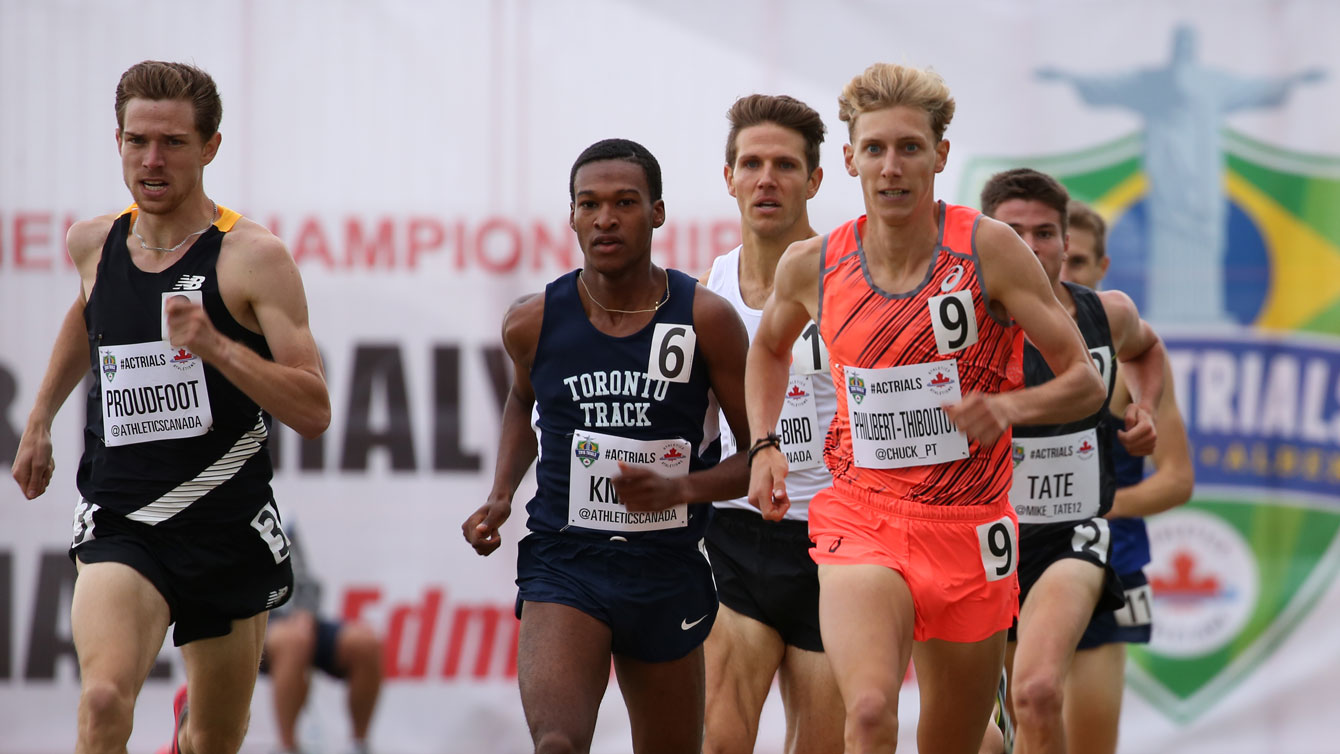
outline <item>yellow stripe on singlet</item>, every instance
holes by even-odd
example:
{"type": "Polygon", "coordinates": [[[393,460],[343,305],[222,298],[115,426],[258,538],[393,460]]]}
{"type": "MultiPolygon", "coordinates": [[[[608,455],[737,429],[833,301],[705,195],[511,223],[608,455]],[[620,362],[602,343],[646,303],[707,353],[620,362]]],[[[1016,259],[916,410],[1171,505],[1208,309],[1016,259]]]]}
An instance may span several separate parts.
{"type": "MultiPolygon", "coordinates": [[[[241,214],[223,205],[216,205],[218,210],[219,218],[212,224],[224,233],[231,231],[237,222],[243,218],[241,214]]],[[[133,222],[137,214],[138,209],[136,204],[132,203],[121,212],[119,216],[130,214],[133,222]]]]}

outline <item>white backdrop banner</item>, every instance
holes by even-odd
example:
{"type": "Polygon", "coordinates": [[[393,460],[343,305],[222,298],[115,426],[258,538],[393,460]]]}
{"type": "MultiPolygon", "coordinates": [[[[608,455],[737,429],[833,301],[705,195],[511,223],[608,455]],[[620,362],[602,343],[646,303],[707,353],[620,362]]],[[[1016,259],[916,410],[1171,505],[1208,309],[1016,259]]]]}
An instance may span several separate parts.
{"type": "MultiPolygon", "coordinates": [[[[532,482],[521,489],[500,551],[482,560],[461,540],[460,524],[488,492],[509,365],[499,345],[499,319],[512,300],[581,263],[567,220],[569,165],[587,144],[615,135],[643,142],[663,163],[668,223],[654,235],[657,261],[696,273],[739,241],[736,211],[722,181],[726,110],[738,95],[787,92],[819,108],[831,130],[821,161],[827,176],[810,210],[816,228],[827,229],[861,211],[860,187],[843,169],[835,97],[849,78],[876,60],[935,66],[959,100],[939,196],[966,204],[991,171],[1027,163],[1053,172],[1112,223],[1112,285],[1130,293],[1169,341],[1200,480],[1192,505],[1153,521],[1156,638],[1131,654],[1122,752],[1334,752],[1333,707],[1340,694],[1340,642],[1325,641],[1340,611],[1340,106],[1340,5],[1307,0],[868,3],[746,2],[414,2],[225,0],[213,3],[14,0],[0,5],[0,462],[12,459],[62,315],[79,290],[62,241],[72,221],[127,205],[114,143],[113,89],[122,70],[144,58],[193,61],[215,75],[225,103],[220,154],[205,176],[210,196],[268,226],[286,243],[303,271],[314,331],[325,357],[334,410],[330,431],[314,442],[275,432],[280,510],[298,514],[312,567],[326,581],[326,612],[369,620],[387,639],[387,682],[372,735],[378,752],[523,752],[530,747],[516,688],[515,551],[532,482]]],[[[78,686],[68,613],[73,574],[67,551],[84,408],[71,399],[56,423],[57,477],[44,498],[26,502],[12,483],[0,484],[0,753],[44,754],[72,749],[78,686]]],[[[130,751],[153,752],[170,735],[170,696],[183,677],[179,653],[168,646],[141,695],[130,751]]],[[[341,686],[321,681],[301,728],[313,751],[337,751],[348,741],[341,686]]],[[[600,718],[596,752],[628,751],[627,719],[613,683],[600,718]]],[[[275,747],[269,685],[259,685],[246,752],[275,747]]],[[[766,708],[758,751],[781,751],[780,703],[766,708]]],[[[904,749],[914,751],[917,688],[911,679],[902,700],[904,749]]]]}

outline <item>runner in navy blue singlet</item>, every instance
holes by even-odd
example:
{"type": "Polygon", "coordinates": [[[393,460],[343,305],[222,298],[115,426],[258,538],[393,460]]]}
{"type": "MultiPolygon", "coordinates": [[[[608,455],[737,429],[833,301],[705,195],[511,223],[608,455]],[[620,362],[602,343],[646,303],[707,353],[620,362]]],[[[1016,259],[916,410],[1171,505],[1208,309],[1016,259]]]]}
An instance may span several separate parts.
{"type": "MultiPolygon", "coordinates": [[[[1111,538],[1105,515],[1111,507],[1115,488],[1108,448],[1119,442],[1135,455],[1152,453],[1157,436],[1152,417],[1162,391],[1165,359],[1161,342],[1126,295],[1116,291],[1097,292],[1059,279],[1066,247],[1068,192],[1053,177],[1023,167],[991,176],[981,193],[982,212],[1010,225],[1039,257],[1056,297],[1075,320],[1107,391],[1107,399],[1096,413],[1068,423],[1015,427],[1011,500],[1020,522],[1019,552],[1020,612],[1006,655],[1009,696],[1019,749],[1028,752],[1063,752],[1066,746],[1062,704],[1070,661],[1083,630],[1095,613],[1119,608],[1124,600],[1120,581],[1109,560],[1111,538]],[[1120,417],[1108,413],[1118,359],[1123,362],[1134,398],[1120,417]]],[[[1047,363],[1030,343],[1022,354],[1025,386],[1044,384],[1054,377],[1047,363]]]]}
{"type": "Polygon", "coordinates": [[[685,274],[651,264],[651,233],[665,221],[659,165],[642,145],[618,139],[595,143],[579,156],[570,175],[571,223],[584,256],[584,267],[550,282],[543,294],[522,298],[506,313],[502,341],[514,365],[514,381],[505,406],[494,485],[487,502],[465,521],[462,533],[480,555],[493,553],[522,476],[538,453],[536,496],[527,504],[529,534],[518,543],[519,681],[523,705],[536,750],[589,750],[612,659],[630,716],[634,751],[700,752],[705,708],[703,642],[714,622],[718,602],[703,542],[714,501],[742,495],[748,483],[745,459],[739,455],[719,464],[718,404],[739,437],[747,437],[742,378],[748,336],[732,306],[685,274]]]}
{"type": "MultiPolygon", "coordinates": [[[[1127,604],[1119,610],[1095,613],[1080,640],[1066,683],[1065,727],[1069,751],[1114,754],[1117,748],[1127,644],[1148,643],[1153,632],[1152,593],[1143,569],[1150,561],[1150,547],[1144,517],[1181,505],[1190,499],[1194,485],[1194,473],[1185,428],[1177,405],[1170,365],[1165,363],[1164,390],[1154,418],[1159,440],[1151,457],[1154,472],[1145,476],[1145,459],[1131,455],[1118,443],[1111,448],[1116,488],[1111,510],[1107,514],[1111,536],[1111,566],[1121,578],[1127,604]]],[[[1060,279],[1097,289],[1108,267],[1104,220],[1092,209],[1073,199],[1068,207],[1070,229],[1066,260],[1060,279]]],[[[1119,416],[1131,399],[1119,366],[1110,410],[1119,416]]]]}

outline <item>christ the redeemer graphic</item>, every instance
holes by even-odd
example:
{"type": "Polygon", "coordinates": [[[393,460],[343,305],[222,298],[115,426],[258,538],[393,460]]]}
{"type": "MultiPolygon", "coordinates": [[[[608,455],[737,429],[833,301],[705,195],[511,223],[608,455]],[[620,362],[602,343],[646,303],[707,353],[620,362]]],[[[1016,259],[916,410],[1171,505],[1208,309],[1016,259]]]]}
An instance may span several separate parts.
{"type": "Polygon", "coordinates": [[[1151,320],[1180,324],[1229,322],[1224,300],[1223,269],[1228,208],[1222,185],[1224,166],[1221,130],[1226,115],[1249,109],[1279,107],[1296,84],[1320,81],[1325,73],[1318,68],[1279,78],[1252,78],[1208,67],[1198,61],[1196,31],[1183,25],[1175,30],[1172,58],[1166,67],[1109,75],[1083,75],[1046,67],[1037,72],[1039,79],[1069,82],[1088,105],[1124,107],[1137,113],[1144,120],[1143,167],[1149,182],[1146,210],[1148,220],[1147,315],[1151,320]]]}

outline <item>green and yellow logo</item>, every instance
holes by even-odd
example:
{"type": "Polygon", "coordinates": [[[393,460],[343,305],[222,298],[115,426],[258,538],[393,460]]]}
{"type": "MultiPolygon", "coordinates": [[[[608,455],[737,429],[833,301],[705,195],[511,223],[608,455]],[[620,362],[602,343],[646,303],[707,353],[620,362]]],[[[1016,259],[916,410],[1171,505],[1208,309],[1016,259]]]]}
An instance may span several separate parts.
{"type": "Polygon", "coordinates": [[[1284,106],[1292,91],[1325,76],[1316,70],[1269,78],[1240,77],[1196,61],[1194,30],[1181,28],[1168,67],[1107,75],[1087,75],[1050,69],[1037,72],[1041,80],[1062,84],[1093,107],[1123,108],[1143,118],[1142,132],[1073,153],[972,160],[963,175],[961,203],[976,206],[981,185],[997,171],[1026,165],[1051,174],[1108,219],[1111,266],[1103,285],[1129,293],[1165,339],[1192,448],[1198,484],[1191,504],[1149,520],[1153,562],[1145,569],[1153,588],[1153,639],[1148,646],[1131,646],[1129,684],[1172,719],[1185,722],[1202,714],[1261,667],[1333,585],[1340,566],[1340,158],[1295,152],[1263,144],[1223,126],[1226,113],[1284,106]]]}

